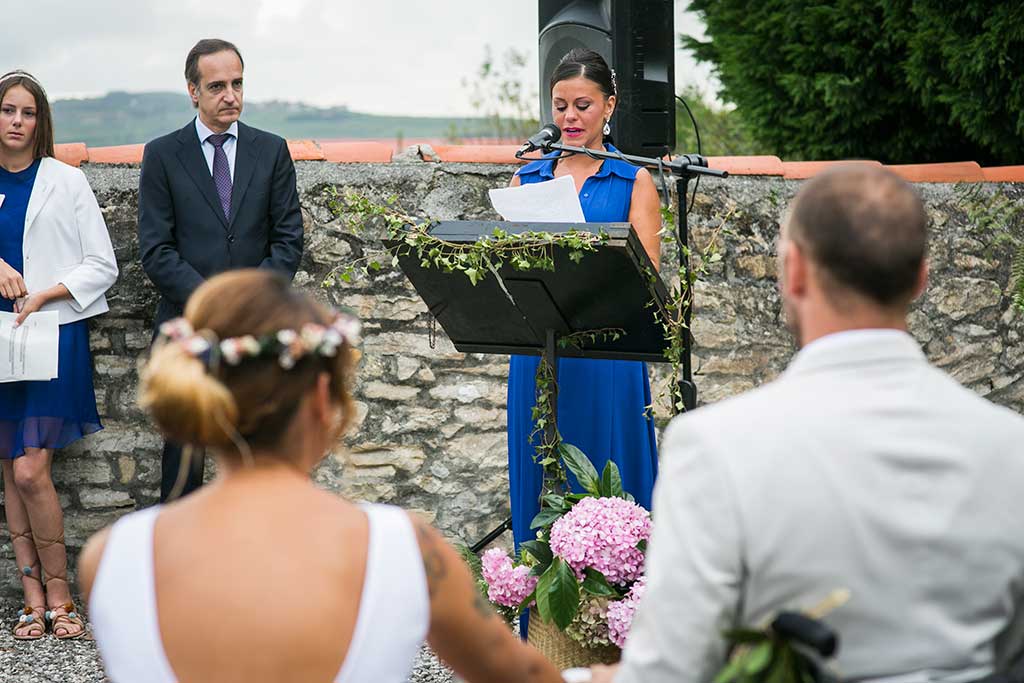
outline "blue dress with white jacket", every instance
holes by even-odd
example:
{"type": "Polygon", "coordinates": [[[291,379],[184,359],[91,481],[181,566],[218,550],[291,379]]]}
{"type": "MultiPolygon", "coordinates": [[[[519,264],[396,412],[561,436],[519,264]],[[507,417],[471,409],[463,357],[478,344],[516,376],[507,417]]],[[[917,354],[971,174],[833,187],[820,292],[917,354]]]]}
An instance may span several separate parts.
{"type": "MultiPolygon", "coordinates": [[[[107,310],[104,293],[117,277],[117,268],[108,233],[96,201],[82,172],[51,158],[42,158],[23,171],[11,173],[0,167],[0,194],[5,196],[0,207],[0,259],[22,274],[30,294],[63,282],[73,298],[45,305],[42,310],[57,310],[60,316],[58,362],[58,378],[50,381],[27,381],[0,383],[0,459],[11,459],[24,455],[26,448],[59,449],[101,428],[95,397],[87,318],[107,310]]],[[[0,311],[13,312],[14,302],[0,297],[0,311]]]]}

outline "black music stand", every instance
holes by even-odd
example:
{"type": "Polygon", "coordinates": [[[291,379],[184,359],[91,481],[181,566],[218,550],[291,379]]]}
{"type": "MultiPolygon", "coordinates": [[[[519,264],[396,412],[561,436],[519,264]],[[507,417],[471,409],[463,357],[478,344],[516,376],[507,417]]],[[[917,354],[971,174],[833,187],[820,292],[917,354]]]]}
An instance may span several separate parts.
{"type": "MultiPolygon", "coordinates": [[[[458,351],[471,353],[540,355],[556,373],[559,356],[665,362],[666,342],[659,315],[669,295],[634,230],[628,223],[515,223],[488,221],[455,221],[438,223],[429,230],[431,235],[453,243],[472,244],[498,227],[510,235],[529,231],[561,233],[571,230],[608,235],[608,240],[593,252],[585,252],[578,264],[570,259],[567,249],[554,247],[554,271],[534,269],[519,271],[507,264],[474,285],[464,273],[423,266],[416,250],[401,240],[385,240],[385,244],[398,258],[399,265],[458,351]],[[558,340],[573,333],[612,329],[623,331],[617,340],[606,334],[562,349],[558,340]]],[[[509,519],[471,548],[477,552],[512,525],[509,519]]],[[[549,438],[557,428],[557,412],[546,427],[549,438]]],[[[557,406],[557,377],[552,404],[557,406]]]]}

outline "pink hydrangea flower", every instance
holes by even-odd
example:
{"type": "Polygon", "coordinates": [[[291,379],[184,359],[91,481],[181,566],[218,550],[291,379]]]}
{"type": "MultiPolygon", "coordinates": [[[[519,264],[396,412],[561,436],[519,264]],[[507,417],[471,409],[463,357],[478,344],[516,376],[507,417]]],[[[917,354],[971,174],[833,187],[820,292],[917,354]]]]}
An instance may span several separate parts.
{"type": "Polygon", "coordinates": [[[488,597],[493,603],[508,607],[517,607],[533,590],[539,578],[530,575],[531,567],[523,566],[514,566],[510,557],[502,550],[498,548],[493,548],[486,551],[481,559],[482,569],[482,575],[488,586],[488,597]]]}
{"type": "Polygon", "coordinates": [[[582,580],[586,566],[603,572],[610,584],[625,585],[639,577],[643,572],[644,553],[635,546],[650,537],[651,521],[649,512],[635,503],[619,498],[588,498],[583,499],[552,525],[550,533],[550,546],[553,553],[567,562],[582,580]]]}
{"type": "Polygon", "coordinates": [[[610,641],[620,648],[624,648],[627,636],[635,613],[636,607],[644,593],[646,587],[644,577],[641,577],[633,586],[624,599],[610,603],[607,609],[608,632],[610,641]]]}

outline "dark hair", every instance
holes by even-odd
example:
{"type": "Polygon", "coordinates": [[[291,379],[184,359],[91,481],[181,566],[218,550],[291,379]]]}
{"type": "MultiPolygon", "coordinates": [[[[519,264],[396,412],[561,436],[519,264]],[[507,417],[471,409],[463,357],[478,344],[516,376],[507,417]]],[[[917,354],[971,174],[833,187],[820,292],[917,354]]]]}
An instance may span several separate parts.
{"type": "MultiPolygon", "coordinates": [[[[162,431],[177,443],[214,448],[225,455],[238,455],[238,435],[254,448],[277,448],[304,395],[314,386],[320,373],[328,373],[332,396],[342,408],[343,428],[355,413],[350,391],[355,354],[345,343],[333,358],[312,353],[302,356],[291,369],[283,369],[277,357],[253,357],[237,365],[222,363],[213,368],[187,351],[180,343],[158,343],[142,373],[140,404],[149,411],[162,431]]],[[[259,337],[285,329],[299,330],[307,323],[331,325],[333,313],[291,285],[284,276],[265,269],[241,269],[217,275],[200,286],[188,301],[184,316],[198,333],[213,340],[251,335],[259,337]]]]}
{"type": "Polygon", "coordinates": [[[921,267],[927,253],[927,217],[921,198],[912,187],[891,171],[877,167],[860,165],[845,165],[815,176],[801,188],[791,209],[788,229],[790,238],[807,252],[810,259],[821,266],[828,279],[827,288],[841,296],[841,288],[855,292],[883,306],[907,305],[914,295],[921,267]]]}
{"type": "Polygon", "coordinates": [[[36,126],[34,136],[33,159],[55,156],[53,127],[51,109],[45,92],[37,80],[25,71],[15,70],[0,77],[0,102],[10,88],[21,85],[34,97],[36,108],[36,126]]]}
{"type": "Polygon", "coordinates": [[[239,50],[233,43],[220,39],[201,39],[188,53],[185,63],[185,75],[187,82],[198,88],[200,81],[200,76],[198,64],[200,57],[228,50],[235,52],[244,70],[244,61],[239,50]]]}
{"type": "Polygon", "coordinates": [[[598,85],[606,98],[617,95],[614,74],[603,57],[595,51],[587,48],[574,48],[564,55],[551,75],[549,86],[549,92],[553,90],[554,86],[561,81],[579,77],[584,77],[598,85]]]}

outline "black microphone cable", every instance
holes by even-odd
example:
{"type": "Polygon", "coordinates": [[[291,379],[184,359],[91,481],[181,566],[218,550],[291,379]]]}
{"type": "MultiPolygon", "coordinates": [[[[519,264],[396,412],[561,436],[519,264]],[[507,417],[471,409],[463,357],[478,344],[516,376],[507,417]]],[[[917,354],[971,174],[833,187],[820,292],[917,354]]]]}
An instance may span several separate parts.
{"type": "MultiPolygon", "coordinates": [[[[701,139],[698,125],[692,111],[684,99],[679,95],[674,95],[677,101],[682,103],[688,114],[693,126],[695,134],[697,146],[697,152],[699,156],[703,156],[701,139]]],[[[689,214],[693,208],[701,176],[697,175],[695,183],[686,213],[689,214]]],[[[683,205],[687,204],[685,196],[684,198],[683,205]]]]}

